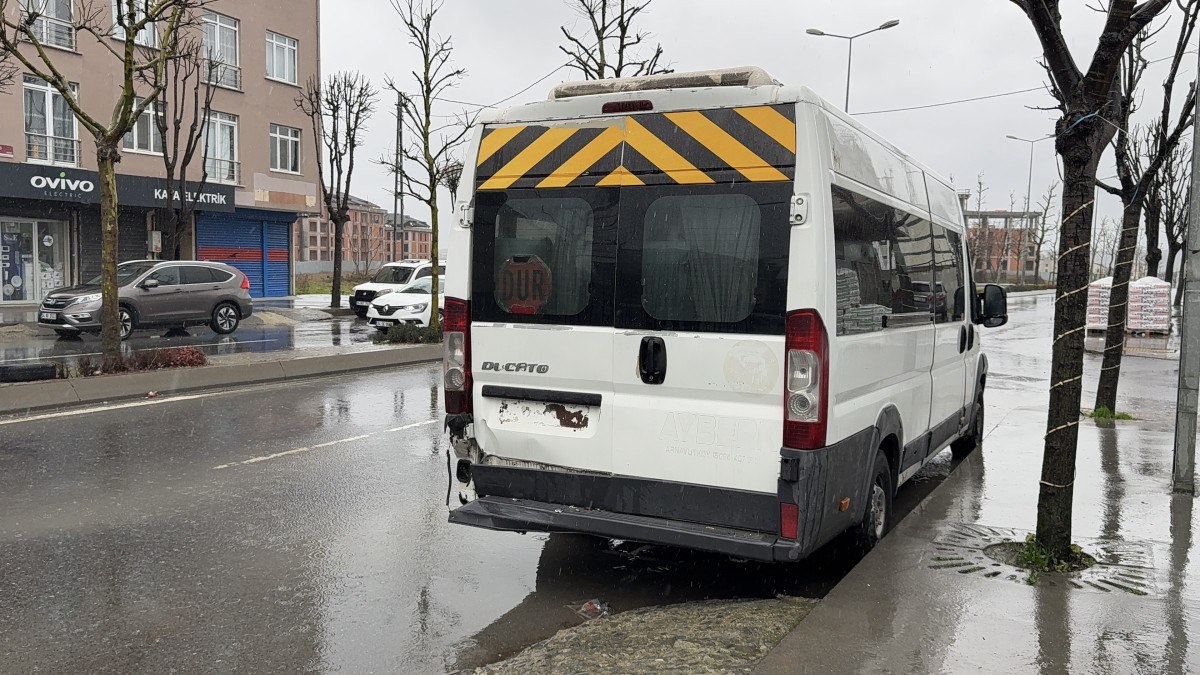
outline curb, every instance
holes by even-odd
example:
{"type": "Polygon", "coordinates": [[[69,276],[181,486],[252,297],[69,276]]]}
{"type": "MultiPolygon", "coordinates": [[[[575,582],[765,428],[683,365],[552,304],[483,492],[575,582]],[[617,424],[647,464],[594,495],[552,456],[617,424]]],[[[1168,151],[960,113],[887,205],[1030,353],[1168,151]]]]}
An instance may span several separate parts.
{"type": "Polygon", "coordinates": [[[41,409],[134,398],[144,398],[151,391],[167,394],[244,384],[273,382],[381,368],[397,367],[440,360],[442,356],[442,344],[408,346],[332,355],[157,371],[4,385],[0,387],[0,414],[29,412],[41,409]]]}

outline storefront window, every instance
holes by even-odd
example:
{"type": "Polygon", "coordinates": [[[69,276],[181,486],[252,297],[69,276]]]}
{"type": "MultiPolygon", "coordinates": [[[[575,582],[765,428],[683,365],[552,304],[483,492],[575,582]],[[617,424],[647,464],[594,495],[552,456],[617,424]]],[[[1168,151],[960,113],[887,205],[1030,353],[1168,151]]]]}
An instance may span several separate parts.
{"type": "Polygon", "coordinates": [[[67,227],[65,223],[50,221],[0,220],[0,301],[11,302],[38,302],[49,292],[68,285],[67,227]]]}

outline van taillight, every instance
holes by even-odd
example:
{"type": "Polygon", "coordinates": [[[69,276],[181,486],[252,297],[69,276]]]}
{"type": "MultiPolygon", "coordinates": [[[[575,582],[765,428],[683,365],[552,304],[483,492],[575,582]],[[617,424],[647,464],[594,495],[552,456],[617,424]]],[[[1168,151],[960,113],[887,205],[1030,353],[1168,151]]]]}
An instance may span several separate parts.
{"type": "Polygon", "coordinates": [[[784,439],[784,447],[803,449],[817,449],[825,446],[828,414],[828,341],[826,332],[820,317],[814,310],[798,310],[787,315],[786,340],[784,439]]]}
{"type": "Polygon", "coordinates": [[[246,275],[242,275],[242,279],[241,283],[240,288],[244,290],[249,290],[251,286],[248,278],[246,275]]]}
{"type": "Polygon", "coordinates": [[[445,406],[447,414],[458,414],[472,412],[471,389],[469,311],[468,301],[447,297],[444,304],[445,314],[443,327],[444,349],[444,380],[445,406]]]}

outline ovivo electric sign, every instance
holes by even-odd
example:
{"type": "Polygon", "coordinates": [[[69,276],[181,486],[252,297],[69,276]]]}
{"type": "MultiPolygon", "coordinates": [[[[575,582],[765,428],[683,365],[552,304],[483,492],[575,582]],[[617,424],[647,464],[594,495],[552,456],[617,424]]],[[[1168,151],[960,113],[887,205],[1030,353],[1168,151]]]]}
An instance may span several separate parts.
{"type": "Polygon", "coordinates": [[[78,180],[69,178],[66,172],[60,172],[57,177],[48,177],[40,175],[36,175],[30,178],[30,183],[32,187],[39,189],[46,189],[60,191],[67,191],[75,193],[90,193],[95,190],[95,186],[93,182],[88,180],[78,180]]]}

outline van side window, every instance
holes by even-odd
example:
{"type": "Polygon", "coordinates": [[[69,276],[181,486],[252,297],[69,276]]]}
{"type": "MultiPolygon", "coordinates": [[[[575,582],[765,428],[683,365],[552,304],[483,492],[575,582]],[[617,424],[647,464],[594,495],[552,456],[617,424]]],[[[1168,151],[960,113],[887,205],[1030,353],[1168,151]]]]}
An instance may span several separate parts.
{"type": "Polygon", "coordinates": [[[665,196],[653,201],[645,212],[642,248],[642,306],[650,316],[661,321],[686,321],[732,323],[746,320],[754,306],[758,272],[761,216],[759,206],[752,197],[742,194],[665,196]]]}
{"type": "Polygon", "coordinates": [[[934,303],[931,228],[929,221],[834,185],[832,192],[835,246],[837,309],[837,335],[850,335],[927,323],[934,303]]]}
{"type": "Polygon", "coordinates": [[[938,299],[935,311],[935,319],[938,323],[963,321],[964,312],[968,311],[964,294],[965,288],[962,235],[934,223],[933,228],[933,238],[935,273],[938,290],[938,299]]]}

